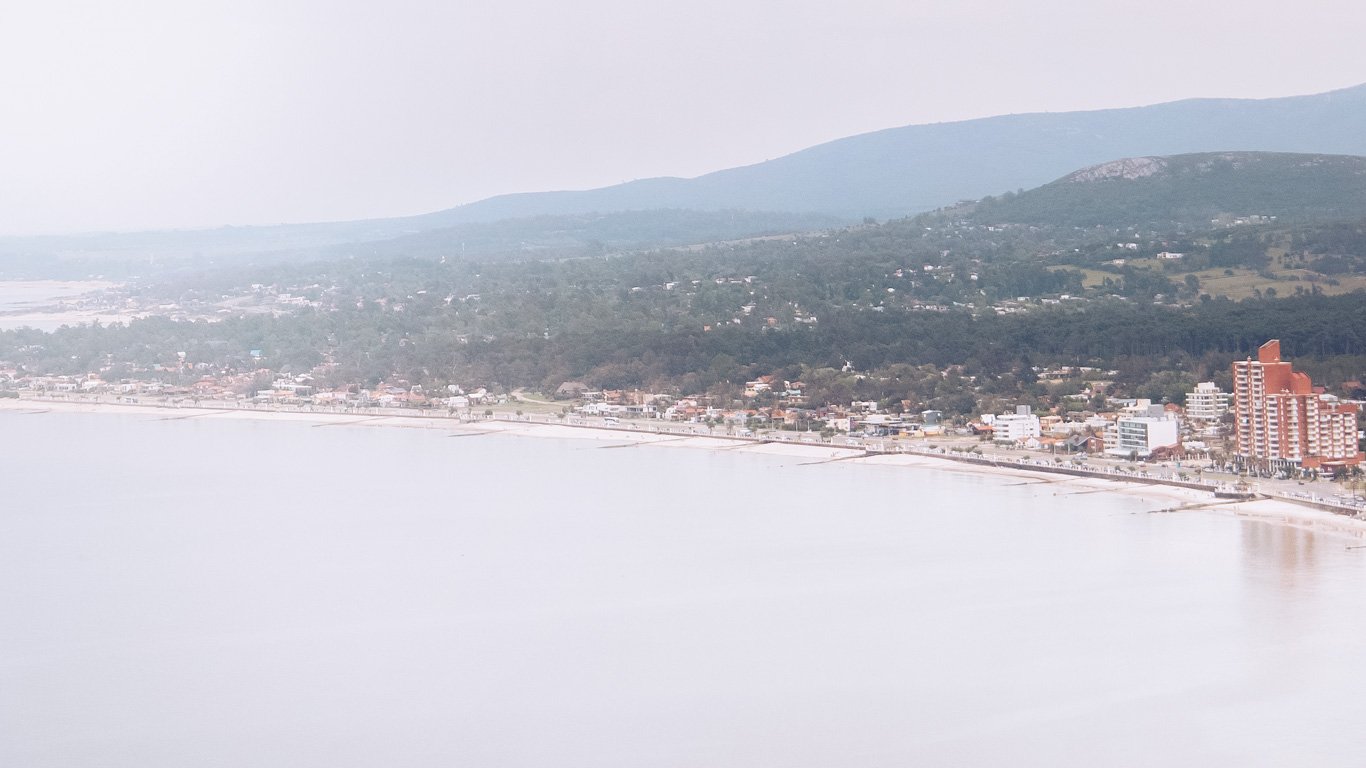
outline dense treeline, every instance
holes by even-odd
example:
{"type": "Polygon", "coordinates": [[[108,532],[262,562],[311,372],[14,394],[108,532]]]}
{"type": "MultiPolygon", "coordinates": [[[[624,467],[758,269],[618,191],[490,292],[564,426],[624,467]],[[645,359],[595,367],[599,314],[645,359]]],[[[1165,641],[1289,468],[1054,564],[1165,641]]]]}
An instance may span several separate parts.
{"type": "Polygon", "coordinates": [[[306,313],[295,317],[230,319],[219,323],[179,323],[153,318],[126,326],[66,328],[51,334],[19,330],[0,334],[0,358],[17,361],[39,372],[78,373],[112,363],[175,366],[182,351],[187,362],[250,370],[253,350],[260,350],[272,367],[305,370],[325,360],[334,361],[337,381],[377,380],[397,373],[415,382],[478,381],[513,386],[552,387],[567,379],[583,379],[603,387],[689,386],[701,389],[775,371],[845,367],[873,371],[895,365],[964,366],[975,375],[998,376],[1049,363],[1115,366],[1122,360],[1154,373],[1175,356],[1229,360],[1250,355],[1268,338],[1279,338],[1289,356],[1366,356],[1366,297],[1356,295],[1206,302],[1184,309],[1117,301],[1007,315],[974,315],[968,311],[884,313],[854,309],[835,310],[815,324],[776,329],[723,326],[713,329],[651,326],[599,317],[596,329],[517,337],[469,338],[444,327],[438,316],[368,310],[306,313]]]}
{"type": "Polygon", "coordinates": [[[843,311],[818,325],[775,332],[750,332],[730,327],[711,332],[634,331],[618,333],[609,338],[590,336],[473,346],[461,352],[464,359],[488,365],[493,372],[513,371],[527,358],[538,360],[535,371],[602,379],[618,386],[646,383],[653,376],[673,377],[700,371],[713,375],[746,375],[799,365],[840,367],[846,361],[863,371],[894,364],[966,365],[986,375],[1017,369],[1023,357],[1038,363],[1106,363],[1129,357],[1165,358],[1177,354],[1198,357],[1211,353],[1230,359],[1251,355],[1268,338],[1280,338],[1288,355],[1366,355],[1366,296],[1321,297],[1238,302],[1214,301],[1184,310],[1117,302],[1078,310],[1059,309],[1012,315],[972,317],[968,312],[891,314],[843,311]],[[745,366],[715,366],[717,360],[750,361],[745,366]]]}
{"type": "MultiPolygon", "coordinates": [[[[573,258],[516,261],[435,250],[423,257],[365,257],[166,273],[128,289],[143,306],[193,307],[217,322],[149,318],[123,326],[0,332],[0,358],[35,372],[194,377],[203,371],[324,371],[325,383],[355,385],[395,379],[426,385],[451,383],[551,389],[573,378],[597,387],[736,394],[744,381],[767,373],[804,381],[815,403],[852,398],[915,402],[961,414],[990,398],[1053,403],[1084,388],[1082,381],[1039,381],[1037,369],[1056,364],[1112,370],[1117,393],[1178,400],[1194,381],[1225,376],[1230,360],[1252,354],[1268,338],[1280,338],[1287,354],[1314,367],[1329,385],[1360,377],[1366,353],[1366,294],[1322,296],[1316,282],[1292,278],[1304,294],[1276,300],[1269,289],[1239,303],[1204,293],[1196,268],[1267,270],[1348,258],[1344,274],[1358,272],[1359,224],[1236,227],[1191,233],[1022,225],[995,226],[944,211],[914,218],[749,241],[620,253],[572,250],[573,258]],[[1151,258],[1173,249],[1187,254],[1181,259],[1151,258]]],[[[627,226],[647,219],[627,216],[611,226],[627,226]]],[[[674,213],[689,228],[700,222],[674,213]]]]}

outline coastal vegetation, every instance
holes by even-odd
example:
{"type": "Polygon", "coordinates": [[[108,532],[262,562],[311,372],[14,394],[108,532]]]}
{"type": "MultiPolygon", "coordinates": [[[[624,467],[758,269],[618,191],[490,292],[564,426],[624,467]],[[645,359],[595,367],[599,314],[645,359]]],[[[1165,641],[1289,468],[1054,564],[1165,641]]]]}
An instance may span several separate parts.
{"type": "MultiPolygon", "coordinates": [[[[1083,407],[1087,376],[1040,378],[1046,369],[1101,370],[1110,393],[1178,402],[1194,382],[1226,378],[1228,365],[1274,337],[1321,383],[1352,396],[1366,359],[1366,220],[1320,206],[1310,215],[1283,192],[1322,182],[1338,197],[1366,193],[1360,158],[1226,153],[1215,156],[1148,158],[1089,169],[1037,190],[880,223],[685,245],[637,247],[721,225],[722,217],[661,213],[538,223],[553,246],[508,253],[498,245],[525,228],[487,225],[478,247],[454,247],[425,235],[406,241],[412,252],[350,253],[315,261],[270,260],[191,270],[169,263],[111,293],[110,301],[151,316],[124,324],[0,332],[0,360],[27,372],[192,379],[212,372],[312,372],[331,387],[399,380],[430,389],[452,384],[551,392],[568,380],[595,387],[741,398],[744,382],[763,376],[802,382],[809,405],[875,399],[890,408],[930,408],[963,415],[1007,401],[1047,407],[1083,407]],[[1160,198],[1180,189],[1182,215],[1168,221],[1133,202],[1166,174],[1173,177],[1160,198]],[[1098,223],[1081,226],[1070,218],[1078,201],[1071,189],[1085,188],[1098,223]],[[583,243],[584,232],[610,232],[616,240],[583,243]]],[[[735,216],[735,233],[783,219],[735,216]]]]}

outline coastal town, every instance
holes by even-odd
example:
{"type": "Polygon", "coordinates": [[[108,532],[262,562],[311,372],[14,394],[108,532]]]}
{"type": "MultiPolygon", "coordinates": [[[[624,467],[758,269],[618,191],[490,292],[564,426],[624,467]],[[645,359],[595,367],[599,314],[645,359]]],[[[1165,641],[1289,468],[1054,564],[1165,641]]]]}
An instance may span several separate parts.
{"type": "Polygon", "coordinates": [[[6,171],[0,216],[0,768],[290,768],[908,766],[1366,768],[1357,708],[1366,685],[1366,176],[1365,4],[999,3],[14,3],[5,15],[6,171]]]}
{"type": "Polygon", "coordinates": [[[767,376],[744,382],[743,398],[724,403],[709,395],[647,393],[637,390],[593,390],[580,381],[567,381],[549,394],[456,384],[435,391],[397,379],[368,385],[324,386],[325,370],[288,374],[264,368],[246,372],[212,371],[199,364],[154,370],[149,378],[105,379],[99,371],[80,376],[36,376],[0,362],[0,398],[191,408],[447,418],[461,421],[510,420],[625,431],[717,436],[733,439],[827,445],[873,453],[933,453],[971,462],[1007,463],[1069,474],[1090,474],[1221,490],[1232,495],[1272,494],[1366,517],[1366,498],[1362,497],[1361,402],[1328,393],[1282,358],[1278,340],[1270,340],[1259,349],[1257,358],[1232,363],[1233,391],[1203,381],[1186,393],[1183,404],[1105,396],[1107,370],[1052,368],[1037,371],[1040,378],[1088,378],[1087,388],[1067,398],[1083,407],[1035,409],[1025,405],[966,418],[932,410],[915,411],[913,403],[852,402],[811,404],[803,394],[804,383],[767,376]]]}

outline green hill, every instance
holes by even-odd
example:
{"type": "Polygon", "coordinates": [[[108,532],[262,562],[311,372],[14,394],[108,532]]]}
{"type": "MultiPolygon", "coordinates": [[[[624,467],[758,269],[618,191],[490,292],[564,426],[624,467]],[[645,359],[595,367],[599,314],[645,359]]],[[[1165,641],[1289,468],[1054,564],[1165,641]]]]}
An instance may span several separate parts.
{"type": "Polygon", "coordinates": [[[1190,227],[1208,229],[1211,225],[1264,221],[1273,216],[1278,223],[1366,219],[1366,156],[1249,152],[1221,152],[1123,159],[1085,168],[1036,189],[983,200],[971,208],[970,218],[982,224],[1025,224],[1085,227],[1190,227]]]}

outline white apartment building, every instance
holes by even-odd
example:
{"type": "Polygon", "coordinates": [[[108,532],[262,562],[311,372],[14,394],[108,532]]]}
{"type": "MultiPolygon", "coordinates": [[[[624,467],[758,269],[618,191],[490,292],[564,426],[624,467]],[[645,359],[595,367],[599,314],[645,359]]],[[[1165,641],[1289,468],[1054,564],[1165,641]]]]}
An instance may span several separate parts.
{"type": "Polygon", "coordinates": [[[1174,418],[1162,416],[1141,416],[1121,415],[1105,432],[1105,454],[1123,457],[1134,455],[1140,457],[1150,456],[1157,448],[1179,444],[1179,422],[1174,418]]]}
{"type": "Polygon", "coordinates": [[[993,427],[993,441],[1003,443],[1018,443],[1033,438],[1037,439],[1042,435],[1039,417],[1031,413],[1028,406],[1017,406],[1016,413],[995,415],[991,420],[983,419],[993,427]]]}
{"type": "Polygon", "coordinates": [[[1197,384],[1195,390],[1186,394],[1185,405],[1185,416],[1189,421],[1204,424],[1212,424],[1220,422],[1223,416],[1229,412],[1231,393],[1224,392],[1212,382],[1204,382],[1197,384]]]}

